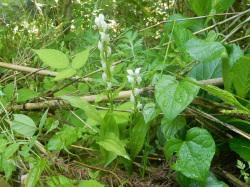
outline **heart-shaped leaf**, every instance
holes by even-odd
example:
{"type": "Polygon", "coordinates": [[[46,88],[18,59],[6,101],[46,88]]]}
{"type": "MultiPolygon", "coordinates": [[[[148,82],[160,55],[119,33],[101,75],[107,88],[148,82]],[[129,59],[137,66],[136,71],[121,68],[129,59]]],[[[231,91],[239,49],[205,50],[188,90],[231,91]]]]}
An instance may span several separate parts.
{"type": "Polygon", "coordinates": [[[158,104],[163,112],[165,117],[170,120],[171,120],[175,119],[177,115],[181,113],[192,101],[197,94],[199,90],[199,87],[186,80],[177,81],[173,76],[165,75],[160,79],[156,85],[156,90],[155,94],[156,100],[158,104]]]}

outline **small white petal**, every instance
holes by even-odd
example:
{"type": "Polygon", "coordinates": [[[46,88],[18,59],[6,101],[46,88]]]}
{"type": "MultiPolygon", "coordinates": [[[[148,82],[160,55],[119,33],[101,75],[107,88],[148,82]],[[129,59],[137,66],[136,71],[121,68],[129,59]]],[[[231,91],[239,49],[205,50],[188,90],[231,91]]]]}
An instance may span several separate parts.
{"type": "Polygon", "coordinates": [[[107,82],[107,89],[110,90],[111,90],[112,86],[112,83],[111,82],[107,82]]]}
{"type": "Polygon", "coordinates": [[[140,72],[141,68],[136,68],[135,71],[135,75],[138,76],[140,75],[140,72]]]}
{"type": "Polygon", "coordinates": [[[111,49],[108,45],[107,50],[107,57],[110,57],[111,53],[111,49]]]}
{"type": "Polygon", "coordinates": [[[105,72],[104,73],[103,71],[102,76],[103,81],[106,81],[107,80],[107,76],[105,72]]]}
{"type": "Polygon", "coordinates": [[[143,106],[140,102],[138,102],[137,107],[137,108],[139,111],[142,110],[143,106]]]}
{"type": "Polygon", "coordinates": [[[99,41],[98,44],[98,48],[102,53],[103,49],[103,46],[101,41],[99,41]]]}
{"type": "Polygon", "coordinates": [[[133,94],[131,94],[130,97],[130,102],[133,103],[135,102],[135,99],[133,94]]]}
{"type": "Polygon", "coordinates": [[[134,83],[134,77],[129,75],[127,76],[128,80],[129,83],[134,83]]]}
{"type": "Polygon", "coordinates": [[[105,42],[109,42],[110,40],[110,39],[109,35],[104,32],[102,32],[100,33],[101,39],[101,41],[105,42]]]}
{"type": "Polygon", "coordinates": [[[140,90],[141,89],[135,88],[134,92],[135,96],[136,96],[140,94],[140,90]]]}
{"type": "Polygon", "coordinates": [[[129,69],[130,70],[127,70],[128,75],[133,76],[134,74],[133,70],[129,69]]]}

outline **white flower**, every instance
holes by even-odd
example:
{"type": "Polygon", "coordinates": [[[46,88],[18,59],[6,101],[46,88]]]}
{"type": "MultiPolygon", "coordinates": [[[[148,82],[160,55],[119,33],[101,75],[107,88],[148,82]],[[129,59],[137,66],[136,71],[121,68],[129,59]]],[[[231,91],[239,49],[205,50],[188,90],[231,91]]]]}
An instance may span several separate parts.
{"type": "Polygon", "coordinates": [[[128,76],[127,76],[129,84],[130,83],[134,83],[135,80],[138,84],[140,84],[142,80],[140,74],[140,69],[142,68],[136,68],[135,71],[129,69],[128,71],[127,69],[128,76]]]}
{"type": "Polygon", "coordinates": [[[139,95],[140,93],[140,89],[136,88],[135,87],[134,92],[135,96],[139,95]]]}
{"type": "Polygon", "coordinates": [[[101,60],[100,62],[103,69],[104,71],[106,68],[106,64],[101,60]]]}
{"type": "Polygon", "coordinates": [[[127,69],[127,72],[129,76],[133,76],[134,72],[133,74],[133,70],[129,69],[128,71],[127,69]]]}
{"type": "Polygon", "coordinates": [[[130,97],[130,102],[133,103],[135,102],[135,98],[133,94],[131,94],[130,97]]]}
{"type": "Polygon", "coordinates": [[[99,41],[98,44],[98,48],[102,53],[103,49],[103,46],[101,41],[99,41]]]}
{"type": "Polygon", "coordinates": [[[110,57],[111,53],[111,49],[108,45],[107,50],[107,57],[110,57]]]}
{"type": "Polygon", "coordinates": [[[134,83],[134,77],[129,75],[127,76],[128,80],[129,83],[134,83]]]}
{"type": "Polygon", "coordinates": [[[135,71],[135,76],[140,76],[140,72],[141,68],[136,68],[135,71]]]}
{"type": "Polygon", "coordinates": [[[107,89],[110,90],[111,90],[112,86],[112,83],[111,82],[107,82],[107,89]]]}
{"type": "Polygon", "coordinates": [[[107,80],[107,76],[105,72],[104,73],[103,71],[102,76],[103,81],[106,81],[107,80]]]}
{"type": "Polygon", "coordinates": [[[101,41],[104,42],[109,42],[110,40],[110,39],[109,35],[104,32],[101,32],[100,35],[101,37],[101,41]]]}
{"type": "Polygon", "coordinates": [[[15,26],[13,30],[14,34],[16,34],[18,30],[18,26],[15,26]]]}
{"type": "Polygon", "coordinates": [[[99,29],[103,29],[101,30],[106,31],[108,27],[108,26],[104,19],[104,15],[103,14],[99,14],[99,16],[95,18],[95,23],[99,29]]]}
{"type": "Polygon", "coordinates": [[[139,111],[142,110],[143,106],[140,102],[138,102],[137,107],[137,108],[139,111]]]}
{"type": "Polygon", "coordinates": [[[27,21],[23,21],[22,25],[26,30],[29,26],[29,23],[27,21]]]}

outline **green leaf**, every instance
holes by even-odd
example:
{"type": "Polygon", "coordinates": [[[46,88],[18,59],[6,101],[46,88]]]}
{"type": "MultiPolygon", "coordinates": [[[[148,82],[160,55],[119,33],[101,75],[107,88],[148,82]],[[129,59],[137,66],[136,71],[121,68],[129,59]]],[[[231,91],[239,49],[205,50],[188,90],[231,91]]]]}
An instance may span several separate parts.
{"type": "Polygon", "coordinates": [[[199,87],[191,83],[187,80],[183,79],[185,80],[177,81],[173,76],[165,75],[157,82],[156,87],[155,96],[158,104],[163,112],[165,117],[170,120],[171,120],[175,119],[177,115],[181,113],[192,101],[197,94],[199,90],[199,87]]]}
{"type": "Polygon", "coordinates": [[[219,42],[207,41],[199,39],[191,39],[185,44],[186,50],[189,54],[194,60],[199,61],[204,63],[208,63],[213,61],[216,60],[221,57],[221,56],[225,51],[225,50],[224,46],[220,43],[219,42]]]}
{"type": "Polygon", "coordinates": [[[3,153],[4,152],[7,145],[8,145],[8,141],[4,138],[0,138],[0,153],[3,153]]]}
{"type": "Polygon", "coordinates": [[[47,145],[48,150],[55,151],[59,151],[64,148],[65,148],[70,145],[77,141],[81,136],[81,132],[78,128],[74,128],[74,127],[66,125],[67,126],[65,126],[53,136],[49,139],[49,141],[47,145]]]}
{"type": "Polygon", "coordinates": [[[188,0],[188,3],[193,12],[197,14],[195,15],[201,16],[209,14],[212,8],[212,0],[188,0]]]}
{"type": "Polygon", "coordinates": [[[19,148],[19,143],[14,143],[10,145],[4,150],[3,157],[3,159],[7,160],[8,159],[12,157],[17,151],[19,148]]]}
{"type": "Polygon", "coordinates": [[[212,85],[202,86],[201,84],[202,89],[206,90],[206,91],[215,96],[219,98],[225,102],[226,103],[236,107],[237,108],[244,111],[249,112],[249,110],[247,108],[240,104],[238,100],[229,92],[225,90],[224,90],[212,85]]]}
{"type": "Polygon", "coordinates": [[[244,54],[242,50],[241,50],[239,46],[233,45],[231,45],[227,47],[227,49],[228,55],[224,54],[223,56],[222,54],[222,74],[224,85],[224,89],[228,91],[232,92],[232,90],[231,88],[233,83],[232,82],[233,77],[232,74],[231,70],[233,66],[244,54]]]}
{"type": "Polygon", "coordinates": [[[111,135],[111,133],[109,138],[106,138],[98,142],[97,143],[106,150],[109,151],[110,151],[118,155],[130,160],[130,158],[127,153],[125,149],[125,145],[117,136],[113,135],[111,135]]]}
{"type": "Polygon", "coordinates": [[[34,91],[30,89],[26,88],[21,88],[23,89],[20,89],[16,92],[18,93],[17,102],[23,102],[29,100],[38,96],[38,95],[39,94],[34,91]]]}
{"type": "Polygon", "coordinates": [[[61,96],[62,99],[68,101],[71,105],[71,106],[84,110],[84,111],[88,118],[90,118],[94,120],[99,123],[102,123],[102,118],[96,109],[86,101],[79,97],[73,96],[61,96]]]}
{"type": "Polygon", "coordinates": [[[76,54],[72,61],[72,68],[77,69],[79,69],[83,67],[87,61],[88,60],[90,48],[87,49],[81,52],[76,54]]]}
{"type": "Polygon", "coordinates": [[[183,116],[179,116],[172,121],[168,120],[167,118],[163,118],[161,121],[161,130],[164,135],[164,136],[167,140],[174,137],[179,130],[183,128],[186,124],[186,121],[184,117],[183,116]]]}
{"type": "Polygon", "coordinates": [[[67,56],[63,53],[57,50],[53,49],[38,49],[40,50],[35,50],[33,51],[37,54],[44,64],[56,69],[62,69],[66,68],[69,64],[69,61],[67,56]]]}
{"type": "Polygon", "coordinates": [[[25,181],[26,182],[25,186],[28,187],[35,187],[40,178],[40,176],[45,168],[46,164],[46,161],[42,159],[41,159],[37,161],[33,166],[28,173],[27,178],[25,181]]]}
{"type": "Polygon", "coordinates": [[[232,150],[238,154],[239,154],[241,158],[242,158],[246,161],[250,161],[250,141],[246,139],[242,138],[235,138],[231,140],[230,140],[229,144],[231,149],[232,150]]]}
{"type": "Polygon", "coordinates": [[[146,135],[149,129],[149,123],[145,123],[143,115],[140,113],[138,113],[135,117],[134,121],[133,122],[134,126],[130,135],[130,140],[129,144],[130,152],[131,157],[134,158],[136,157],[143,147],[145,141],[146,135]]]}
{"type": "Polygon", "coordinates": [[[111,136],[114,135],[117,137],[119,137],[119,128],[117,124],[115,118],[114,120],[114,116],[112,112],[107,112],[101,124],[100,131],[100,137],[102,138],[106,138],[111,136]]]}
{"type": "Polygon", "coordinates": [[[47,186],[50,187],[75,187],[75,185],[74,185],[72,180],[67,178],[67,177],[60,175],[58,176],[56,176],[48,177],[47,182],[47,186]]]}
{"type": "Polygon", "coordinates": [[[100,183],[95,180],[82,180],[84,181],[80,181],[79,186],[80,187],[104,187],[104,185],[100,183]]]}
{"type": "Polygon", "coordinates": [[[14,114],[14,119],[11,123],[11,128],[16,132],[24,136],[25,137],[30,137],[34,135],[37,129],[36,125],[33,120],[29,117],[25,115],[21,114],[14,114]]]}
{"type": "Polygon", "coordinates": [[[178,159],[177,160],[174,166],[175,170],[180,172],[186,176],[193,179],[203,181],[205,180],[209,171],[210,165],[213,157],[215,153],[215,145],[214,141],[212,137],[207,130],[195,127],[189,130],[188,131],[185,140],[181,146],[177,154],[178,159]]]}
{"type": "Polygon", "coordinates": [[[223,182],[218,180],[214,175],[214,174],[210,172],[208,177],[207,177],[205,182],[203,181],[198,181],[188,178],[180,173],[178,172],[177,171],[176,179],[178,183],[181,187],[228,187],[228,185],[223,182]]]}
{"type": "Polygon", "coordinates": [[[73,76],[77,73],[75,69],[71,68],[67,68],[69,69],[66,69],[62,71],[57,73],[55,79],[54,77],[54,81],[57,81],[72,77],[73,76]]]}
{"type": "Polygon", "coordinates": [[[182,140],[174,138],[173,138],[169,140],[168,140],[165,145],[164,148],[164,154],[167,160],[168,159],[175,153],[178,152],[183,143],[182,140]]]}
{"type": "Polygon", "coordinates": [[[245,56],[246,57],[241,57],[233,66],[231,72],[232,70],[233,81],[233,85],[236,91],[237,95],[238,95],[241,97],[245,98],[248,94],[250,90],[250,58],[245,56]]]}
{"type": "Polygon", "coordinates": [[[145,123],[147,123],[153,120],[158,114],[157,110],[156,112],[156,107],[155,103],[151,102],[152,103],[147,103],[143,108],[143,114],[145,123]]]}
{"type": "Polygon", "coordinates": [[[213,10],[214,8],[216,11],[216,13],[224,12],[225,11],[231,7],[235,1],[236,0],[213,0],[212,3],[213,10]]]}
{"type": "Polygon", "coordinates": [[[218,59],[209,63],[205,63],[201,62],[197,64],[194,66],[189,74],[189,76],[197,80],[205,80],[215,78],[221,77],[221,61],[218,59]]]}

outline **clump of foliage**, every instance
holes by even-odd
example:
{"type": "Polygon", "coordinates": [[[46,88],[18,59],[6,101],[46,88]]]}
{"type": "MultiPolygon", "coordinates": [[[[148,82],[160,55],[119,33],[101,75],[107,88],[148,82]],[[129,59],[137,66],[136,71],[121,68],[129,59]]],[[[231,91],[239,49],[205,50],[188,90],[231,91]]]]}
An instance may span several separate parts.
{"type": "MultiPolygon", "coordinates": [[[[0,173],[4,180],[12,185],[18,185],[31,187],[36,186],[140,186],[129,179],[136,173],[142,178],[155,172],[152,167],[159,168],[166,164],[167,171],[162,175],[169,177],[169,181],[162,179],[155,183],[170,186],[221,186],[249,184],[250,140],[250,83],[249,16],[250,12],[249,1],[220,0],[152,1],[134,0],[110,1],[97,1],[65,0],[61,3],[56,0],[34,0],[18,1],[4,0],[0,5],[1,14],[0,21],[0,106],[1,126],[0,143],[0,173]],[[225,175],[226,171],[234,174],[225,175]]],[[[150,180],[149,186],[158,185],[150,180]]]]}

